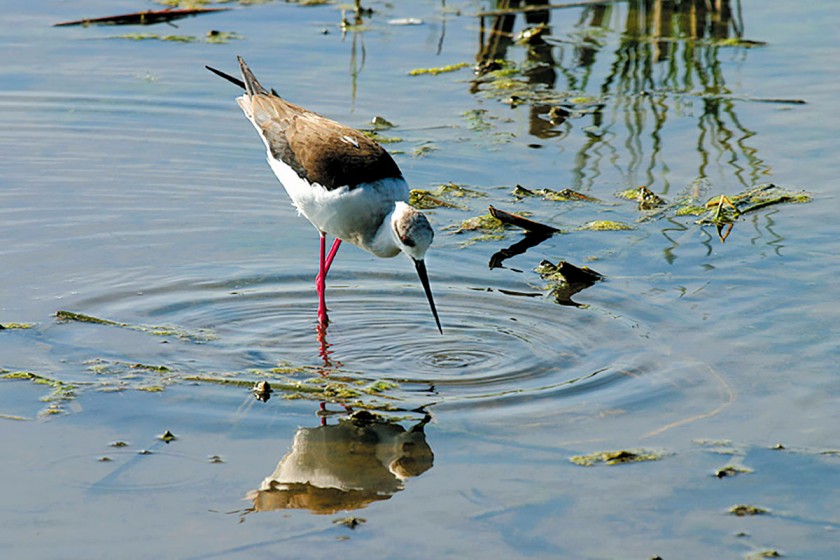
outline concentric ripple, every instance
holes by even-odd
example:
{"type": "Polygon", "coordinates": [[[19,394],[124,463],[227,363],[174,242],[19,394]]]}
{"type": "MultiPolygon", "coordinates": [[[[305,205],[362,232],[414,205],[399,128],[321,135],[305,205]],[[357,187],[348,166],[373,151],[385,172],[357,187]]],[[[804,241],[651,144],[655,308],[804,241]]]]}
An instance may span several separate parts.
{"type": "Polygon", "coordinates": [[[471,285],[471,280],[455,278],[434,287],[444,332],[439,335],[421,288],[409,273],[388,274],[346,269],[332,273],[328,293],[331,322],[325,340],[319,340],[316,325],[316,297],[310,276],[288,275],[237,277],[219,281],[184,280],[145,289],[142,294],[106,294],[82,304],[96,310],[90,312],[117,322],[127,317],[149,325],[174,325],[181,329],[214,333],[212,339],[199,344],[184,342],[167,347],[167,359],[197,372],[244,371],[281,364],[310,367],[360,379],[392,381],[396,388],[389,395],[409,406],[437,405],[451,407],[504,406],[544,399],[601,399],[615,403],[649,398],[650,392],[661,389],[661,373],[652,364],[667,362],[657,358],[632,321],[593,308],[583,309],[557,306],[536,292],[534,297],[508,295],[503,287],[471,285]]]}

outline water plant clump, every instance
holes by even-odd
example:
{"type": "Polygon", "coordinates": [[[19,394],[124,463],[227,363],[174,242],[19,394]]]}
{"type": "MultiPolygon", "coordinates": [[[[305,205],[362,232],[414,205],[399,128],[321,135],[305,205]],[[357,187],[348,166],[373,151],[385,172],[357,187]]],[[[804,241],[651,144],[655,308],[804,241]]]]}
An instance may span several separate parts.
{"type": "Polygon", "coordinates": [[[583,455],[571,456],[570,461],[575,464],[581,466],[594,466],[600,464],[613,466],[614,465],[653,461],[658,461],[664,457],[665,453],[657,451],[641,449],[635,450],[626,450],[604,451],[583,455]]]}

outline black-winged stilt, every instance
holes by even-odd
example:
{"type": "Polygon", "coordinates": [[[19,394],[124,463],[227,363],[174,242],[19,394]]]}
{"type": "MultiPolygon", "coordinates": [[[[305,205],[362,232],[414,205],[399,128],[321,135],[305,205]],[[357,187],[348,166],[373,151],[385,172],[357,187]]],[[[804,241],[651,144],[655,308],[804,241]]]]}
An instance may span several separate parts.
{"type": "Polygon", "coordinates": [[[317,228],[320,234],[320,256],[316,287],[319,298],[318,316],[320,324],[325,327],[328,323],[325,300],[326,277],[341,242],[347,241],[379,257],[393,257],[402,252],[412,259],[422,284],[438,329],[442,333],[425,266],[424,258],[435,234],[426,216],[409,205],[409,188],[394,160],[378,143],[356,130],[286,101],[260,84],[243,59],[238,57],[242,80],[208,66],[208,70],[242,87],[246,93],[236,99],[246,116],[253,124],[266,146],[268,162],[298,210],[317,228]],[[326,253],[326,234],[336,237],[330,251],[326,253]]]}

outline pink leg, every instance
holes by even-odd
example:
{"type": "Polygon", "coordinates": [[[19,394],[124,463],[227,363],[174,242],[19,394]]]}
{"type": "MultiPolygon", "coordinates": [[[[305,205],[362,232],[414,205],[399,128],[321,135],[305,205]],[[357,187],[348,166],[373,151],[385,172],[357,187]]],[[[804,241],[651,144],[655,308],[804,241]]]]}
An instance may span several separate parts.
{"type": "MultiPolygon", "coordinates": [[[[333,243],[331,248],[326,258],[324,266],[325,272],[328,274],[332,263],[341,244],[341,239],[336,238],[333,243]]],[[[318,282],[318,276],[320,276],[320,270],[319,274],[316,278],[316,282],[318,282]]]]}
{"type": "Polygon", "coordinates": [[[337,238],[334,241],[329,253],[326,259],[325,268],[325,273],[328,273],[332,263],[341,244],[341,239],[337,238]]]}
{"type": "Polygon", "coordinates": [[[326,235],[321,232],[320,239],[319,272],[318,276],[316,278],[316,289],[319,297],[318,318],[320,325],[326,326],[328,323],[328,319],[326,311],[325,294],[325,286],[326,272],[325,261],[326,239],[326,235]]]}

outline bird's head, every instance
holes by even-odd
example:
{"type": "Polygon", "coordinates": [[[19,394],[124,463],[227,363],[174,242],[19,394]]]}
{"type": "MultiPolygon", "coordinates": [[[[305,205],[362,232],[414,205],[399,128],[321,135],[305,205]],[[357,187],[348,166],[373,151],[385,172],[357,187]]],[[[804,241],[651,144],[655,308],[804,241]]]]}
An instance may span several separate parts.
{"type": "Polygon", "coordinates": [[[423,261],[434,237],[434,232],[431,225],[425,215],[411,206],[403,202],[398,202],[392,217],[392,226],[397,244],[402,252],[406,254],[416,261],[423,261]]]}
{"type": "Polygon", "coordinates": [[[433,298],[424,261],[425,255],[434,238],[434,232],[431,225],[425,215],[404,202],[398,202],[392,216],[392,226],[396,242],[402,252],[408,255],[414,263],[430,305],[431,310],[439,330],[442,334],[442,329],[433,298]]]}

